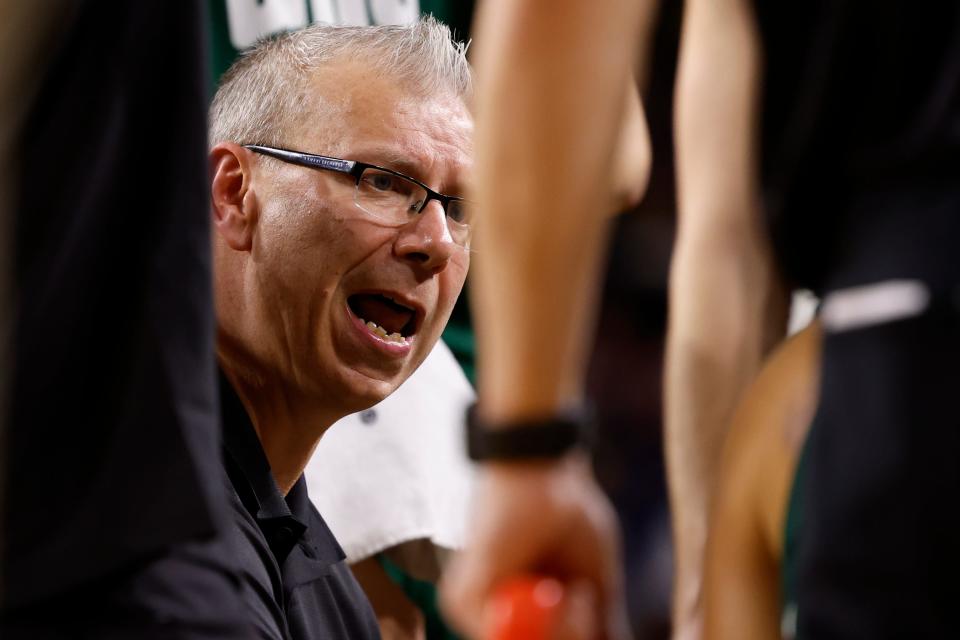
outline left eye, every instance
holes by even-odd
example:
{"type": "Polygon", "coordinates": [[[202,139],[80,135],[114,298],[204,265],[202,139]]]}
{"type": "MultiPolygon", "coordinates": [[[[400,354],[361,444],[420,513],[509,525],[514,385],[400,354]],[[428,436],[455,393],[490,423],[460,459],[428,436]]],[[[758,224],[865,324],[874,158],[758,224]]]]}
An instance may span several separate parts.
{"type": "Polygon", "coordinates": [[[369,181],[371,186],[378,190],[385,191],[392,190],[396,190],[396,179],[388,174],[374,174],[369,181]]]}
{"type": "Polygon", "coordinates": [[[384,194],[392,194],[401,195],[406,197],[411,195],[415,190],[415,186],[408,181],[400,177],[387,172],[371,169],[363,173],[362,184],[372,191],[384,194]]]}

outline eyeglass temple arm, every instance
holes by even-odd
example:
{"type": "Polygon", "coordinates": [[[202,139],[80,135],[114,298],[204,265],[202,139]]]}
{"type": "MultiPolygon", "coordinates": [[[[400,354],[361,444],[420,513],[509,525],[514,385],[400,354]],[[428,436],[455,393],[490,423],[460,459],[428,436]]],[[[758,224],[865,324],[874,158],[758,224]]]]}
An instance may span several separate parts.
{"type": "Polygon", "coordinates": [[[258,153],[272,157],[287,162],[310,168],[329,170],[353,175],[358,179],[364,168],[361,163],[331,157],[305,153],[258,145],[244,145],[244,147],[258,153]]]}

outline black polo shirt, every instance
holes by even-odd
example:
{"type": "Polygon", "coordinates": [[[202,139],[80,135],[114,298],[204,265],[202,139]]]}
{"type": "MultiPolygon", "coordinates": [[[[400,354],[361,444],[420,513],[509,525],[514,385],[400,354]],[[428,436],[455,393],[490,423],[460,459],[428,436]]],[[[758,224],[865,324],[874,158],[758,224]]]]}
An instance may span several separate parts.
{"type": "Polygon", "coordinates": [[[241,568],[244,603],[254,627],[263,638],[302,640],[359,640],[380,638],[379,627],[371,606],[345,561],[345,554],[309,498],[305,479],[302,475],[286,497],[280,493],[255,430],[241,402],[229,382],[221,374],[220,387],[223,420],[224,458],[230,485],[234,542],[241,568]]]}

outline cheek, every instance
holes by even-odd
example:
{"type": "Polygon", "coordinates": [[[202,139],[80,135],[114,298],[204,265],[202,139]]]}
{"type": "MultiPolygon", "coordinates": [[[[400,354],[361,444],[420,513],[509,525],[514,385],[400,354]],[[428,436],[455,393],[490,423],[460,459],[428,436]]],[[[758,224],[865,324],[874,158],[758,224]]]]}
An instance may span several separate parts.
{"type": "Polygon", "coordinates": [[[287,210],[283,216],[263,221],[259,255],[254,256],[262,292],[266,299],[276,306],[275,312],[298,310],[293,313],[301,316],[305,306],[316,306],[330,299],[350,259],[343,251],[349,244],[349,233],[342,221],[333,218],[319,207],[309,211],[287,210]]]}
{"type": "Polygon", "coordinates": [[[464,254],[464,258],[452,258],[447,268],[442,275],[438,301],[438,310],[444,318],[448,317],[462,290],[469,267],[469,254],[464,254]]]}

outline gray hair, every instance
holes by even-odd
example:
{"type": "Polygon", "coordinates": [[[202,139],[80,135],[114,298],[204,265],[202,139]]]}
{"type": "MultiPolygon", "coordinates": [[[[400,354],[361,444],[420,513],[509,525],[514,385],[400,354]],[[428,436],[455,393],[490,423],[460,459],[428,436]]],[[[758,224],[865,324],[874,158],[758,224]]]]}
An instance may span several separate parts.
{"type": "Polygon", "coordinates": [[[418,95],[444,94],[459,97],[468,103],[472,93],[472,73],[465,56],[467,46],[453,41],[448,27],[429,16],[407,25],[361,26],[334,26],[318,24],[260,41],[242,55],[224,75],[210,107],[210,144],[227,141],[243,144],[257,143],[276,146],[283,144],[285,133],[302,111],[308,97],[309,80],[312,72],[331,62],[358,60],[370,64],[370,68],[393,78],[418,95]]]}

